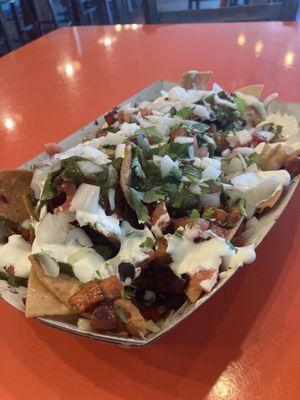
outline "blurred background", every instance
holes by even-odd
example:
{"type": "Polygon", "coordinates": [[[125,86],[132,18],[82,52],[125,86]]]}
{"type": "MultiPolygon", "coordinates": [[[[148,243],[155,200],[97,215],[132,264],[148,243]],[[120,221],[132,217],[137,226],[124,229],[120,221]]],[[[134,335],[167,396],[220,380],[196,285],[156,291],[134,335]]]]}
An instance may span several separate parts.
{"type": "Polygon", "coordinates": [[[300,20],[299,0],[0,0],[0,56],[5,54],[41,36],[52,30],[65,26],[90,25],[115,25],[115,29],[122,29],[121,24],[130,29],[136,29],[138,24],[149,23],[182,23],[217,22],[264,21],[293,21],[300,20]]]}

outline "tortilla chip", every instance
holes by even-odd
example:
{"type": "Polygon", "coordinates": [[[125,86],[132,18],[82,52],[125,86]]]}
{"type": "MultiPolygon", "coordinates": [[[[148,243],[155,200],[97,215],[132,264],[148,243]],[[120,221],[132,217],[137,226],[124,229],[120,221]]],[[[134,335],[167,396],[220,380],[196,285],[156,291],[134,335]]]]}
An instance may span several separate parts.
{"type": "Polygon", "coordinates": [[[205,71],[201,72],[195,71],[189,71],[183,74],[182,75],[180,81],[180,85],[186,89],[186,90],[190,89],[205,90],[207,89],[207,84],[213,72],[209,71],[205,71]]]}
{"type": "Polygon", "coordinates": [[[30,261],[33,269],[37,277],[42,284],[54,295],[55,295],[58,300],[68,307],[69,305],[69,298],[78,290],[81,285],[81,282],[75,278],[65,274],[61,274],[57,277],[50,277],[45,274],[43,269],[40,264],[35,258],[34,256],[29,256],[30,261]]]}
{"type": "Polygon", "coordinates": [[[256,211],[260,213],[261,212],[266,208],[272,208],[276,203],[279,199],[283,191],[283,189],[282,189],[278,191],[272,196],[267,200],[261,203],[256,207],[256,211]]]}
{"type": "Polygon", "coordinates": [[[257,98],[260,98],[264,88],[264,85],[262,84],[253,84],[255,85],[251,85],[245,86],[234,91],[234,92],[238,92],[243,94],[245,95],[249,95],[253,96],[257,98]]]}
{"type": "Polygon", "coordinates": [[[130,192],[130,188],[132,173],[131,165],[132,157],[131,150],[131,146],[128,142],[125,149],[125,154],[122,162],[120,174],[120,185],[122,189],[125,198],[127,202],[132,209],[135,209],[132,201],[130,192]]]}
{"type": "Polygon", "coordinates": [[[262,160],[260,167],[263,170],[276,170],[280,169],[285,162],[289,157],[290,156],[281,144],[278,144],[278,145],[274,147],[267,144],[266,144],[263,149],[261,154],[262,160]]]}
{"type": "Polygon", "coordinates": [[[29,217],[29,216],[23,201],[23,196],[27,194],[30,190],[30,186],[32,178],[33,173],[29,170],[18,170],[4,170],[0,171],[0,215],[13,221],[20,224],[29,217]]]}
{"type": "Polygon", "coordinates": [[[26,302],[26,317],[30,318],[42,316],[67,315],[74,313],[70,308],[66,306],[62,303],[40,282],[35,273],[33,267],[30,272],[27,291],[26,302]]]}

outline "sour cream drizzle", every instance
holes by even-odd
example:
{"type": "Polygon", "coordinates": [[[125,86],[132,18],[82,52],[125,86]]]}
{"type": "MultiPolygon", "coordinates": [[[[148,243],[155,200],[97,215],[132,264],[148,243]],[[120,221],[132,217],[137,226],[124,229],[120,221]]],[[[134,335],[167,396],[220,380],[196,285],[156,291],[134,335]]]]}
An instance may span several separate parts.
{"type": "Polygon", "coordinates": [[[173,235],[169,236],[167,252],[171,255],[173,261],[170,266],[174,273],[178,276],[187,273],[192,276],[200,270],[218,270],[223,261],[227,269],[234,269],[246,263],[252,263],[255,259],[255,252],[252,246],[243,247],[243,248],[234,247],[223,239],[218,237],[214,237],[209,240],[204,241],[200,243],[195,243],[191,238],[184,234],[182,238],[173,235]]]}

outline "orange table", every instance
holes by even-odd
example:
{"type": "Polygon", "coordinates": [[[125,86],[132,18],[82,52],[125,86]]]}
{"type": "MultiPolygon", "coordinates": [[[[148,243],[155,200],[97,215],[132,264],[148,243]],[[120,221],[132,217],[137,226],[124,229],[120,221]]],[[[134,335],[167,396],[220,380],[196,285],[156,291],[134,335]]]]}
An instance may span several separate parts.
{"type": "MultiPolygon", "coordinates": [[[[0,304],[1,321],[0,340],[0,400],[62,399],[137,400],[160,399],[244,399],[293,400],[299,398],[300,375],[300,250],[298,245],[300,240],[299,207],[300,196],[299,189],[286,211],[271,233],[258,250],[256,263],[242,268],[223,289],[201,309],[157,343],[143,350],[119,348],[83,339],[43,326],[35,320],[25,320],[24,316],[1,300],[0,304]]],[[[0,59],[0,153],[1,167],[15,167],[42,151],[44,142],[59,140],[115,105],[159,78],[177,81],[181,72],[190,69],[213,69],[214,79],[227,89],[247,84],[264,82],[266,86],[265,94],[278,90],[282,100],[300,101],[300,24],[270,23],[149,26],[84,27],[60,29],[0,59]]]]}

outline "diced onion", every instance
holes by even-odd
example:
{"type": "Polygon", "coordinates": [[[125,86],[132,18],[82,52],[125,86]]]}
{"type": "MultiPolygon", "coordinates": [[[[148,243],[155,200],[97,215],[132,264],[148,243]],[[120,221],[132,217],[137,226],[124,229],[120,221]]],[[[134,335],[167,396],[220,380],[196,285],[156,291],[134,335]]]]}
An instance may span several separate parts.
{"type": "Polygon", "coordinates": [[[96,174],[102,171],[103,170],[101,166],[97,165],[90,161],[80,161],[79,160],[78,165],[82,173],[86,176],[93,175],[91,174],[96,174]]]}
{"type": "Polygon", "coordinates": [[[216,208],[220,207],[220,193],[213,193],[211,194],[205,194],[201,195],[200,200],[200,204],[203,206],[207,206],[216,207],[216,208]]]}

